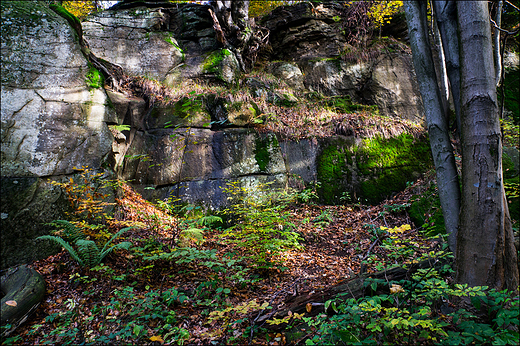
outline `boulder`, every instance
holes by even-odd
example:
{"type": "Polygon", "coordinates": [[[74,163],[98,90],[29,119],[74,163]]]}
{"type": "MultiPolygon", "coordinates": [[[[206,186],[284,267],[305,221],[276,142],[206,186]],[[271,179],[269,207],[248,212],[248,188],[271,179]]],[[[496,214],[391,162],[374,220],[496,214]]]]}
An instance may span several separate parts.
{"type": "Polygon", "coordinates": [[[105,91],[99,87],[99,72],[90,65],[82,53],[77,33],[67,21],[39,2],[2,1],[1,6],[2,21],[1,26],[2,57],[1,94],[1,176],[2,180],[1,219],[2,227],[1,268],[25,262],[48,255],[55,250],[36,244],[30,240],[47,232],[43,224],[61,216],[66,208],[61,191],[47,182],[49,177],[72,175],[75,167],[87,166],[98,168],[110,152],[113,139],[105,121],[114,118],[113,110],[109,107],[105,91]]]}
{"type": "Polygon", "coordinates": [[[169,73],[183,62],[184,54],[176,40],[168,30],[169,22],[169,12],[161,8],[154,8],[138,7],[124,10],[112,10],[102,11],[90,16],[82,23],[83,29],[83,35],[93,53],[99,58],[106,60],[123,68],[125,74],[147,76],[163,82],[169,73]]]}
{"type": "Polygon", "coordinates": [[[360,104],[377,105],[380,115],[406,119],[418,123],[424,122],[421,99],[410,54],[404,53],[383,53],[375,60],[368,62],[351,63],[338,59],[317,59],[303,60],[299,64],[305,76],[304,83],[307,89],[330,96],[343,95],[348,95],[352,101],[360,104]]]}
{"type": "Polygon", "coordinates": [[[340,18],[342,5],[332,2],[325,2],[317,5],[311,2],[303,2],[290,6],[280,6],[259,21],[261,25],[267,27],[270,31],[270,41],[272,46],[274,59],[288,61],[298,61],[304,59],[333,57],[339,55],[346,47],[346,41],[341,29],[340,18]]]}
{"type": "Polygon", "coordinates": [[[304,77],[300,69],[297,65],[291,63],[285,62],[275,62],[268,65],[267,70],[268,72],[282,80],[295,90],[304,90],[304,77]]]}

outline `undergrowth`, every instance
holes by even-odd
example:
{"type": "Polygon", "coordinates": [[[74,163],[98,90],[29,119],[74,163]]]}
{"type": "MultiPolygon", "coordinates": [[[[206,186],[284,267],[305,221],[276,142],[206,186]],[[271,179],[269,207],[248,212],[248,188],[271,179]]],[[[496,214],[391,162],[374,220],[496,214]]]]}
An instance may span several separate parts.
{"type": "MultiPolygon", "coordinates": [[[[315,186],[298,193],[279,190],[268,184],[249,186],[233,183],[223,187],[230,197],[228,208],[218,213],[208,213],[194,205],[180,205],[173,198],[154,206],[143,200],[123,182],[109,182],[123,192],[116,200],[116,217],[107,214],[96,220],[95,212],[106,202],[106,196],[89,189],[102,181],[86,171],[63,186],[78,213],[70,213],[71,221],[55,221],[55,236],[68,251],[46,260],[40,265],[51,287],[67,287],[51,291],[37,314],[20,333],[4,336],[3,344],[61,344],[65,345],[144,344],[184,345],[191,344],[344,345],[357,344],[518,344],[518,297],[506,291],[499,292],[485,287],[470,287],[453,283],[450,254],[444,250],[442,238],[436,235],[437,247],[425,247],[411,224],[391,222],[399,215],[407,215],[408,203],[383,205],[379,213],[357,231],[368,233],[363,252],[358,251],[361,243],[352,245],[352,257],[370,273],[403,266],[409,272],[404,280],[365,278],[361,295],[353,297],[350,291],[318,304],[308,304],[303,312],[290,312],[280,317],[278,295],[289,296],[303,277],[295,278],[291,285],[279,285],[291,256],[305,251],[310,242],[321,242],[318,232],[328,228],[345,228],[336,222],[337,214],[327,208],[302,219],[294,219],[297,213],[306,214],[311,207],[300,202],[315,200],[315,186]],[[88,258],[78,241],[92,241],[98,250],[88,258]],[[426,258],[437,263],[429,268],[412,271],[414,265],[426,258]],[[99,223],[78,222],[80,214],[99,223]],[[122,236],[125,241],[112,248],[112,240],[122,236]],[[258,295],[271,286],[275,293],[258,295]],[[316,234],[304,233],[302,225],[316,234]],[[60,281],[67,286],[56,286],[60,281]],[[320,306],[325,309],[315,313],[320,306]]],[[[341,207],[352,214],[364,211],[360,203],[341,207]]],[[[347,240],[335,244],[339,249],[347,240]]]]}

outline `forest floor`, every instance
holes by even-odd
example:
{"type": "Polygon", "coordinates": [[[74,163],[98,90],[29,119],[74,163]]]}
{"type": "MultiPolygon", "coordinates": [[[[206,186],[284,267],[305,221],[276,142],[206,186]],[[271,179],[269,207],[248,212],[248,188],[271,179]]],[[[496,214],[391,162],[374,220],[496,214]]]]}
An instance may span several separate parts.
{"type": "MultiPolygon", "coordinates": [[[[119,250],[105,258],[104,265],[89,269],[80,266],[64,251],[29,265],[45,277],[47,291],[44,300],[34,314],[11,335],[13,344],[24,345],[102,343],[126,344],[130,342],[153,345],[168,344],[200,345],[242,344],[267,345],[302,344],[314,333],[311,327],[300,336],[285,337],[284,331],[276,327],[277,321],[258,323],[260,314],[283,310],[290,299],[336,285],[363,272],[376,272],[440,248],[440,239],[424,237],[418,227],[412,223],[407,213],[411,196],[421,194],[429,185],[429,181],[420,180],[392,198],[374,206],[355,204],[335,206],[292,204],[285,209],[301,238],[301,248],[284,251],[280,259],[282,266],[266,269],[257,268],[244,257],[235,263],[232,258],[241,254],[243,249],[222,241],[219,230],[206,230],[203,241],[191,242],[191,251],[185,254],[184,261],[146,260],[135,251],[119,250]],[[382,245],[377,232],[382,227],[401,230],[395,233],[403,248],[398,257],[382,245]],[[173,296],[175,302],[164,298],[164,291],[173,296]]],[[[135,220],[143,217],[142,211],[147,210],[155,216],[155,226],[136,228],[124,235],[125,240],[131,241],[144,252],[159,254],[174,245],[177,236],[162,228],[159,220],[165,213],[128,189],[118,202],[125,206],[124,217],[135,220]]]]}

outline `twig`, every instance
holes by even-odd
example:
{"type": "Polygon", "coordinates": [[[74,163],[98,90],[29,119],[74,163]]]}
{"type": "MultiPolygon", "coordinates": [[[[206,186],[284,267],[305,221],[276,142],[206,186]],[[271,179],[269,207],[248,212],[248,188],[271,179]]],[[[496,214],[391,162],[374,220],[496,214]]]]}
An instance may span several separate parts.
{"type": "Polygon", "coordinates": [[[517,34],[520,30],[520,29],[518,29],[514,31],[510,31],[500,28],[494,20],[490,18],[490,22],[493,24],[496,29],[507,34],[508,35],[513,35],[517,34]]]}
{"type": "Polygon", "coordinates": [[[366,254],[363,256],[362,261],[366,259],[370,253],[371,251],[378,241],[380,241],[378,237],[371,245],[368,250],[366,254]]]}
{"type": "MultiPolygon", "coordinates": [[[[251,328],[249,340],[249,345],[251,344],[255,327],[256,322],[258,321],[262,314],[267,308],[267,306],[265,309],[261,310],[257,316],[251,323],[251,328]]],[[[293,284],[286,289],[285,288],[279,291],[274,295],[270,301],[268,306],[272,306],[271,305],[276,298],[280,293],[286,292],[289,290],[298,283],[301,279],[302,278],[298,278],[293,284]]],[[[261,327],[267,320],[269,318],[275,314],[278,310],[279,309],[274,308],[273,310],[267,317],[259,327],[261,327]]]]}

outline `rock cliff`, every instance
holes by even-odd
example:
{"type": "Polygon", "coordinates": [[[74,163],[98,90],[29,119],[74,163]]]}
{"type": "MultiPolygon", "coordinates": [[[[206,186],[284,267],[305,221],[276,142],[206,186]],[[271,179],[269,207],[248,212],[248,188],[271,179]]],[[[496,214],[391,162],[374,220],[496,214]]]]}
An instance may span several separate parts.
{"type": "Polygon", "coordinates": [[[42,248],[32,240],[47,230],[41,224],[62,217],[67,208],[62,192],[49,182],[71,178],[77,167],[88,166],[128,181],[147,198],[154,200],[177,196],[183,201],[218,208],[225,204],[226,197],[221,187],[234,180],[249,185],[272,181],[280,188],[318,182],[322,203],[340,203],[348,197],[376,203],[399,190],[429,167],[429,149],[422,126],[421,106],[409,53],[403,48],[381,51],[370,61],[350,61],[340,57],[347,45],[336,27],[335,4],[313,12],[308,4],[279,8],[260,23],[271,31],[272,54],[263,64],[264,68],[244,76],[232,51],[217,44],[207,5],[137,7],[103,11],[87,18],[82,24],[83,37],[88,45],[82,47],[78,33],[61,17],[47,7],[33,2],[3,1],[2,6],[2,149],[2,200],[1,209],[2,235],[2,268],[44,256],[53,250],[42,248]],[[121,69],[134,92],[103,87],[102,75],[89,61],[85,53],[91,53],[101,61],[121,69]]]}

